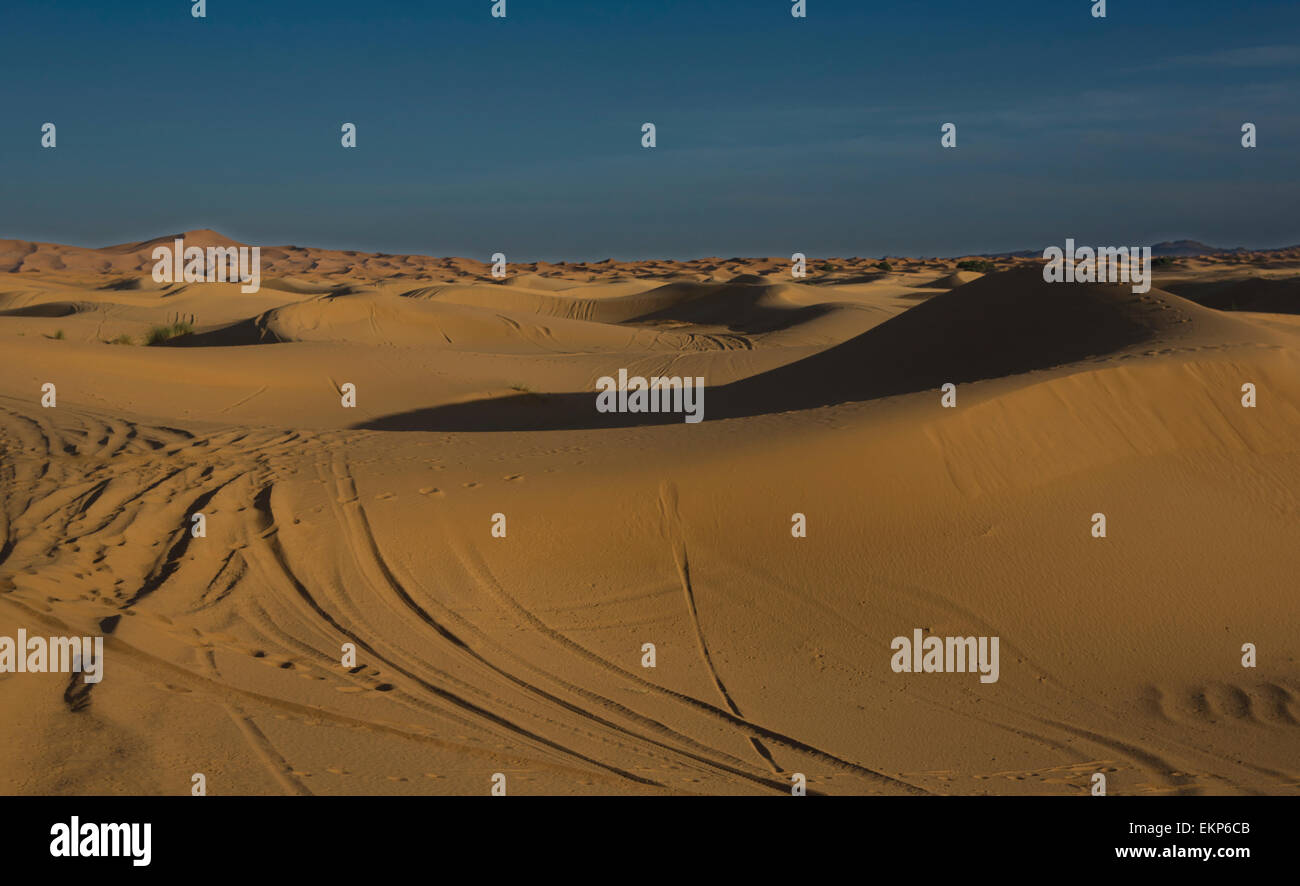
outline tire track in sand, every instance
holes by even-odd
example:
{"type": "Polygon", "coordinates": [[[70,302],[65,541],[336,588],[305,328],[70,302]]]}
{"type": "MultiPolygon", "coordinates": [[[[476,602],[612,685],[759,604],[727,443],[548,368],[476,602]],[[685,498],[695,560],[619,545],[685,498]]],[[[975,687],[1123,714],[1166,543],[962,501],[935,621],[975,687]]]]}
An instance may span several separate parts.
{"type": "MultiPolygon", "coordinates": [[[[726,688],[712,659],[700,620],[693,587],[691,582],[689,560],[678,505],[678,494],[675,484],[665,480],[659,487],[659,507],[661,518],[661,530],[671,547],[674,562],[691,619],[699,651],[711,678],[720,695],[730,711],[738,718],[744,716],[726,688]]],[[[755,751],[771,769],[774,774],[781,775],[783,771],[765,745],[753,734],[744,735],[755,751]]]]}

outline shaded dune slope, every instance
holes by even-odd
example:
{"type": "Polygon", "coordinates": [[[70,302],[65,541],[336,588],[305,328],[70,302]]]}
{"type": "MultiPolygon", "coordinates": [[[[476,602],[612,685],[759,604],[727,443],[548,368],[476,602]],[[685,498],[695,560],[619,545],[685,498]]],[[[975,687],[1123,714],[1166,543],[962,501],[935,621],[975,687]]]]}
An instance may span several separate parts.
{"type": "Polygon", "coordinates": [[[806,296],[794,284],[730,284],[713,287],[713,292],[676,302],[664,308],[634,318],[634,322],[649,323],[666,322],[725,327],[731,331],[747,334],[761,334],[800,325],[839,311],[865,309],[852,303],[836,302],[805,303],[806,296]]]}
{"type": "Polygon", "coordinates": [[[813,299],[794,285],[673,283],[642,293],[602,298],[573,298],[500,285],[429,287],[392,295],[361,288],[339,289],[321,297],[277,307],[245,320],[168,341],[174,347],[216,347],[304,341],[324,341],[358,344],[389,344],[512,352],[519,350],[596,351],[633,347],[672,347],[690,349],[693,336],[684,326],[716,326],[747,336],[794,328],[845,311],[871,310],[851,303],[803,303],[813,299]]]}
{"type": "MultiPolygon", "coordinates": [[[[1158,290],[1139,295],[1123,284],[1047,284],[1036,266],[989,275],[920,304],[858,336],[818,354],[731,384],[707,388],[706,418],[717,419],[799,410],[936,389],[944,383],[960,383],[1021,374],[1139,348],[1176,347],[1207,337],[1227,343],[1257,341],[1268,334],[1256,326],[1158,290]]],[[[387,416],[360,426],[379,430],[512,430],[607,427],[681,422],[681,414],[603,414],[596,412],[593,391],[557,395],[493,398],[387,416]]],[[[617,375],[618,366],[610,365],[608,375],[617,375]]]]}
{"type": "MultiPolygon", "coordinates": [[[[615,324],[663,320],[677,320],[683,322],[720,322],[726,316],[734,324],[745,325],[748,319],[760,314],[765,315],[759,326],[769,325],[772,312],[785,312],[799,307],[797,284],[772,285],[760,282],[718,283],[680,281],[661,285],[646,291],[604,298],[572,297],[555,292],[533,290],[521,285],[482,284],[423,287],[405,292],[406,297],[496,309],[520,311],[547,316],[615,324]]],[[[816,295],[808,297],[809,302],[820,300],[816,295]]]]}
{"type": "Polygon", "coordinates": [[[355,346],[389,345],[508,354],[535,353],[583,353],[630,349],[687,348],[692,337],[689,333],[656,332],[557,316],[542,316],[522,311],[416,299],[359,290],[276,307],[246,320],[169,340],[168,347],[226,347],[295,342],[327,342],[355,346]]]}
{"type": "Polygon", "coordinates": [[[92,312],[101,309],[99,305],[87,302],[63,301],[51,301],[7,309],[0,310],[0,316],[54,318],[70,316],[80,313],[92,312]]]}
{"type": "Polygon", "coordinates": [[[1277,279],[1251,277],[1241,280],[1174,283],[1167,286],[1168,290],[1203,306],[1219,310],[1295,314],[1300,314],[1300,277],[1277,279]]]}

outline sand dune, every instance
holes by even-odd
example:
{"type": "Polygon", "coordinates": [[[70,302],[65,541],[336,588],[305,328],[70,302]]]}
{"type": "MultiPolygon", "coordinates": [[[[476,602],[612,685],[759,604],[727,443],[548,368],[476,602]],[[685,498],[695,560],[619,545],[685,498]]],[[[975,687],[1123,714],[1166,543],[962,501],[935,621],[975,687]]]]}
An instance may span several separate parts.
{"type": "Polygon", "coordinates": [[[1044,282],[1038,268],[1029,267],[986,277],[930,299],[859,336],[798,363],[735,384],[737,401],[772,402],[772,391],[798,392],[784,400],[796,408],[939,388],[943,384],[1009,376],[1143,348],[1151,350],[1273,341],[1273,335],[1246,321],[1214,312],[1157,289],[1137,297],[1123,284],[1083,284],[1063,288],[1044,282]]]}
{"type": "MultiPolygon", "coordinates": [[[[932,298],[840,344],[761,374],[708,388],[710,416],[729,418],[805,409],[937,389],[944,384],[1014,376],[1091,359],[1214,347],[1276,344],[1276,331],[1199,306],[1158,289],[1139,297],[1122,284],[1084,284],[1065,288],[1046,283],[1037,267],[996,274],[932,298]]],[[[381,419],[365,426],[385,430],[536,430],[548,428],[597,428],[615,424],[659,424],[680,421],[678,416],[661,413],[602,415],[591,410],[593,394],[583,391],[552,397],[546,411],[527,398],[459,403],[381,419]]]]}
{"type": "MultiPolygon", "coordinates": [[[[168,343],[173,346],[204,347],[283,342],[337,342],[361,346],[400,345],[491,353],[580,353],[596,351],[622,351],[634,348],[642,337],[639,330],[558,317],[542,317],[526,312],[481,309],[460,304],[364,292],[318,298],[273,309],[256,318],[204,333],[182,337],[168,343]]],[[[665,342],[662,337],[641,341],[641,346],[682,347],[684,336],[665,342]]]]}
{"type": "Polygon", "coordinates": [[[512,793],[785,793],[800,772],[814,794],[1087,793],[1093,772],[1106,772],[1111,794],[1298,793],[1300,705],[1294,596],[1300,463],[1300,327],[1288,302],[1300,255],[1191,257],[1162,266],[1145,296],[1119,285],[1046,285],[1036,262],[1006,259],[984,276],[956,270],[956,261],[825,259],[797,282],[778,258],[526,264],[496,282],[483,261],[266,246],[261,293],[228,284],[155,285],[147,274],[150,240],[97,250],[0,240],[0,507],[0,631],[106,635],[105,679],[90,685],[66,674],[7,674],[0,789],[13,793],[188,793],[190,773],[205,772],[211,794],[486,794],[492,773],[506,773],[512,793]],[[890,668],[892,638],[917,630],[1001,638],[1001,678],[985,685],[975,674],[898,674],[890,668]],[[705,377],[705,420],[594,411],[595,380],[618,371],[705,377]],[[148,347],[146,333],[180,316],[194,329],[148,347]],[[957,408],[941,407],[939,385],[957,384],[957,408]],[[1259,647],[1258,667],[1240,666],[1244,642],[1259,647]],[[40,406],[45,382],[57,384],[57,407],[40,406]],[[1095,512],[1107,514],[1107,538],[1089,532],[1095,512]],[[1257,387],[1257,408],[1240,405],[1245,382],[1257,387]],[[341,405],[342,384],[356,384],[356,408],[341,405]],[[791,536],[793,514],[806,515],[807,538],[791,536]],[[206,536],[190,535],[193,513],[206,515],[206,536]],[[494,513],[508,520],[505,538],[492,535],[494,513]],[[655,645],[657,666],[643,667],[644,643],[655,645]]]}
{"type": "Polygon", "coordinates": [[[1300,277],[1281,278],[1249,276],[1243,279],[1231,279],[1219,281],[1178,283],[1171,290],[1204,306],[1221,310],[1295,314],[1300,314],[1300,277]]]}
{"type": "Polygon", "coordinates": [[[983,275],[979,272],[967,271],[956,271],[922,284],[922,288],[953,289],[978,279],[983,275]]]}

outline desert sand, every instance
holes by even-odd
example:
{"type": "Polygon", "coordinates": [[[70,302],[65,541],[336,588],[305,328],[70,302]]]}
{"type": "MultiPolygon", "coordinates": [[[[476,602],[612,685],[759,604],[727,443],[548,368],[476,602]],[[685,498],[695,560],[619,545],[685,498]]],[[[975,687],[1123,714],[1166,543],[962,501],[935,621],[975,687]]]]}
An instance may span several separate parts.
{"type": "MultiPolygon", "coordinates": [[[[818,259],[795,281],[784,258],[512,264],[504,281],[480,261],[264,246],[260,292],[220,283],[154,283],[150,251],[167,238],[98,249],[0,239],[0,634],[105,635],[104,680],[88,685],[77,674],[0,674],[0,792],[20,794],[186,794],[200,772],[211,794],[488,794],[492,774],[505,773],[510,794],[789,794],[794,773],[806,775],[809,794],[1083,794],[1101,771],[1112,794],[1300,794],[1300,605],[1300,250],[1178,258],[1158,266],[1150,293],[1115,284],[1046,285],[1035,259],[997,259],[987,274],[958,268],[959,259],[818,259]],[[629,372],[706,378],[705,421],[595,411],[597,378],[629,372]],[[891,639],[917,630],[1001,638],[1000,679],[893,671],[891,639]],[[147,346],[149,329],[180,319],[193,331],[147,346]],[[1242,408],[1242,384],[1256,385],[1258,406],[1242,408]],[[1092,514],[1106,514],[1107,537],[1092,537],[1092,514]],[[206,537],[190,535],[192,513],[206,515],[206,537]],[[945,383],[956,384],[957,407],[940,406],[945,383]],[[1244,643],[1258,648],[1257,668],[1242,667],[1244,643]],[[342,385],[355,384],[356,408],[341,406],[342,385]],[[806,515],[807,537],[792,537],[793,514],[806,515]],[[45,383],[57,386],[57,406],[40,405],[45,383]],[[645,643],[655,644],[656,667],[642,667],[645,643]]],[[[189,231],[186,245],[234,244],[214,231],[189,231]]]]}

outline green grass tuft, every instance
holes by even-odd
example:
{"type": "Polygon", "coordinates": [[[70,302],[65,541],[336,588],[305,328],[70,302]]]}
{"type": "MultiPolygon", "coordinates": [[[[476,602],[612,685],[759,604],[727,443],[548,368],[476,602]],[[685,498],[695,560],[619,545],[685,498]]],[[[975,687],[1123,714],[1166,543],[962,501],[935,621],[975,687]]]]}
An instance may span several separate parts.
{"type": "Polygon", "coordinates": [[[146,345],[155,345],[163,343],[173,338],[193,333],[193,325],[187,321],[178,321],[169,325],[153,326],[146,335],[146,345]]]}

